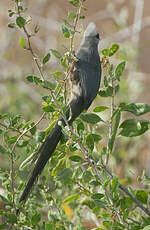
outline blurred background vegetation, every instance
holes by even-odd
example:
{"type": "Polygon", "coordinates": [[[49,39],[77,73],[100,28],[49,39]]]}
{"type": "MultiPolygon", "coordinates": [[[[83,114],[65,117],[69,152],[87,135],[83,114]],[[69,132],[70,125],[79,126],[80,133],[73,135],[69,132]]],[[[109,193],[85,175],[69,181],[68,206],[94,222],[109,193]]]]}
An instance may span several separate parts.
{"type": "MultiPolygon", "coordinates": [[[[126,70],[121,82],[121,91],[117,97],[118,101],[130,103],[140,102],[149,104],[150,70],[149,58],[150,50],[150,1],[146,0],[88,0],[84,3],[88,10],[85,13],[86,18],[79,22],[83,30],[90,21],[94,21],[99,29],[101,40],[99,48],[99,52],[101,55],[101,50],[108,47],[113,43],[118,43],[120,48],[116,55],[112,58],[114,65],[123,60],[127,61],[126,70]]],[[[29,52],[23,49],[19,43],[20,37],[24,37],[24,34],[21,35],[22,31],[15,30],[7,27],[10,20],[8,16],[8,9],[12,9],[13,5],[13,1],[9,0],[1,1],[0,8],[0,29],[1,27],[0,46],[0,113],[9,112],[13,114],[22,114],[26,121],[31,119],[36,121],[42,114],[42,100],[40,95],[46,95],[44,90],[29,84],[26,80],[26,76],[30,74],[37,74],[35,65],[29,52]]],[[[24,3],[28,9],[27,14],[31,16],[32,24],[38,25],[40,29],[37,36],[32,38],[32,45],[38,55],[42,57],[48,52],[50,48],[56,49],[63,52],[62,44],[67,44],[60,31],[62,23],[62,19],[66,17],[70,8],[70,4],[65,0],[24,0],[24,3]]],[[[111,166],[117,175],[123,179],[128,177],[128,182],[137,186],[137,177],[142,174],[144,168],[149,176],[150,174],[150,150],[149,131],[142,136],[131,138],[119,138],[111,160],[111,166]]],[[[46,65],[45,70],[50,79],[50,73],[61,68],[57,66],[57,60],[53,56],[50,62],[46,65]]],[[[94,102],[98,105],[108,105],[109,99],[99,98],[94,102]]],[[[0,167],[8,167],[8,163],[4,161],[4,156],[0,153],[0,167]]],[[[75,42],[75,51],[80,43],[81,35],[76,35],[75,42]]],[[[38,127],[42,130],[47,126],[47,121],[43,120],[38,127]]],[[[149,119],[148,115],[141,117],[149,119]]],[[[106,71],[103,70],[103,77],[106,71]]],[[[106,116],[104,112],[103,116],[106,116]]]]}

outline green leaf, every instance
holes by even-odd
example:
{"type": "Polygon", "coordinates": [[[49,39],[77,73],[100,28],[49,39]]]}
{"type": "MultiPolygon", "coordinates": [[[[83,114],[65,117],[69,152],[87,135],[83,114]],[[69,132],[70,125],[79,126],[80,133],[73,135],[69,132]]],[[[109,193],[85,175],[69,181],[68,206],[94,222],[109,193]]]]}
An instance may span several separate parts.
{"type": "Polygon", "coordinates": [[[33,225],[37,225],[41,218],[41,217],[40,213],[36,213],[36,214],[32,216],[31,221],[33,225]]]}
{"type": "MultiPolygon", "coordinates": [[[[70,23],[68,20],[64,19],[63,20],[63,21],[65,25],[67,28],[68,31],[68,27],[71,28],[74,26],[71,24],[70,23]]],[[[63,27],[63,26],[62,25],[62,27],[63,27]]],[[[66,28],[65,27],[65,29],[66,29],[66,28]]],[[[69,31],[69,33],[70,33],[70,32],[69,31]]]]}
{"type": "Polygon", "coordinates": [[[110,151],[112,152],[115,140],[116,136],[120,121],[120,115],[121,115],[120,111],[118,111],[115,116],[115,125],[114,125],[111,138],[109,140],[109,145],[108,143],[110,151]]]}
{"type": "Polygon", "coordinates": [[[64,73],[60,71],[55,71],[57,72],[52,73],[52,76],[55,78],[61,77],[60,76],[64,73]]]}
{"type": "Polygon", "coordinates": [[[105,226],[106,228],[107,229],[112,229],[113,223],[112,221],[103,221],[104,228],[105,226]]]}
{"type": "Polygon", "coordinates": [[[20,172],[21,171],[29,165],[32,161],[35,154],[36,153],[33,153],[29,155],[21,164],[19,168],[20,172]]]}
{"type": "Polygon", "coordinates": [[[66,160],[64,158],[60,160],[59,160],[56,166],[55,165],[55,169],[54,167],[51,174],[53,175],[51,176],[56,176],[56,174],[57,174],[65,168],[66,162],[65,164],[66,160]]]}
{"type": "Polygon", "coordinates": [[[26,23],[26,21],[23,17],[19,16],[18,18],[17,16],[16,23],[21,29],[26,23]]]}
{"type": "Polygon", "coordinates": [[[65,68],[67,68],[68,67],[67,62],[67,57],[65,55],[61,60],[61,65],[65,68]]]}
{"type": "Polygon", "coordinates": [[[8,26],[10,28],[16,28],[16,24],[14,23],[9,23],[8,26]]]}
{"type": "Polygon", "coordinates": [[[109,56],[109,49],[103,49],[102,52],[103,55],[105,56],[109,56]]]}
{"type": "Polygon", "coordinates": [[[97,106],[99,107],[95,107],[93,111],[94,112],[101,112],[106,110],[110,108],[106,106],[97,106]]]}
{"type": "Polygon", "coordinates": [[[93,134],[90,134],[86,136],[86,144],[88,148],[92,151],[93,151],[94,147],[94,139],[92,135],[93,134]]]}
{"type": "Polygon", "coordinates": [[[92,152],[94,148],[94,142],[97,142],[101,140],[102,138],[100,135],[96,134],[91,134],[87,135],[85,141],[86,141],[86,145],[92,152]]]}
{"type": "Polygon", "coordinates": [[[68,28],[66,26],[62,25],[62,31],[63,35],[65,38],[69,38],[70,37],[70,33],[68,28]]]}
{"type": "Polygon", "coordinates": [[[63,183],[68,184],[69,184],[73,173],[71,169],[72,168],[66,168],[62,170],[57,174],[57,179],[62,181],[63,183]]]}
{"type": "Polygon", "coordinates": [[[78,118],[75,122],[77,126],[77,131],[79,135],[82,134],[85,128],[83,122],[79,119],[78,118]]]}
{"type": "Polygon", "coordinates": [[[11,213],[9,213],[8,216],[8,222],[13,224],[17,222],[17,216],[15,214],[11,213]]]}
{"type": "Polygon", "coordinates": [[[82,203],[82,205],[86,205],[87,206],[91,209],[94,209],[95,208],[95,204],[94,201],[88,200],[84,200],[82,203]]]}
{"type": "Polygon", "coordinates": [[[147,204],[148,197],[148,193],[143,190],[136,190],[135,195],[138,200],[142,203],[145,204],[147,204]]]}
{"type": "Polygon", "coordinates": [[[7,224],[5,222],[4,224],[0,224],[0,230],[6,229],[7,224]]]}
{"type": "Polygon", "coordinates": [[[148,104],[140,103],[132,103],[130,104],[126,104],[128,105],[122,104],[120,105],[121,111],[127,111],[132,113],[137,116],[143,115],[144,114],[150,112],[150,106],[148,104]]]}
{"type": "Polygon", "coordinates": [[[101,208],[105,208],[107,204],[106,203],[106,202],[99,199],[94,199],[94,202],[96,206],[101,208]]]}
{"type": "Polygon", "coordinates": [[[34,28],[34,33],[38,33],[39,29],[40,28],[36,25],[34,28]]]}
{"type": "Polygon", "coordinates": [[[45,230],[55,230],[55,224],[53,223],[45,223],[45,230]]]}
{"type": "Polygon", "coordinates": [[[100,135],[96,134],[91,134],[94,140],[94,142],[99,142],[102,138],[100,135]]]}
{"type": "Polygon", "coordinates": [[[91,197],[92,199],[97,200],[102,199],[104,196],[104,194],[100,193],[94,193],[91,197]]]}
{"type": "Polygon", "coordinates": [[[109,83],[107,78],[108,77],[104,76],[104,86],[107,87],[108,87],[108,83],[109,83]]]}
{"type": "Polygon", "coordinates": [[[1,198],[3,202],[8,203],[10,203],[8,199],[4,196],[0,194],[0,198],[1,198]]]}
{"type": "Polygon", "coordinates": [[[35,85],[39,85],[43,82],[42,81],[39,77],[32,75],[30,75],[25,78],[30,82],[37,84],[35,85]]]}
{"type": "Polygon", "coordinates": [[[115,75],[116,79],[118,79],[120,82],[120,77],[122,74],[124,70],[126,62],[124,61],[122,62],[116,67],[115,71],[115,75]]]}
{"type": "Polygon", "coordinates": [[[14,117],[13,118],[11,122],[11,125],[14,126],[18,123],[19,123],[20,119],[21,119],[21,115],[19,114],[14,117]]]}
{"type": "Polygon", "coordinates": [[[82,15],[78,18],[83,19],[85,19],[85,17],[86,16],[82,15]]]}
{"type": "Polygon", "coordinates": [[[113,90],[112,86],[109,86],[105,89],[100,90],[98,94],[103,97],[111,97],[113,94],[113,90]]]}
{"type": "Polygon", "coordinates": [[[16,142],[18,137],[18,135],[14,136],[8,139],[8,144],[12,144],[16,142]]]}
{"type": "Polygon", "coordinates": [[[51,56],[49,52],[43,59],[43,64],[45,64],[49,61],[51,56]]]}
{"type": "Polygon", "coordinates": [[[101,121],[103,121],[99,116],[93,113],[87,113],[85,114],[81,114],[80,117],[82,120],[88,123],[95,124],[101,121]]]}
{"type": "Polygon", "coordinates": [[[118,178],[116,177],[115,176],[111,182],[111,183],[112,190],[110,191],[115,192],[118,184],[118,178]]]}
{"type": "Polygon", "coordinates": [[[68,204],[72,202],[73,201],[77,201],[80,197],[80,195],[76,193],[74,194],[73,194],[69,196],[66,198],[65,199],[63,202],[64,203],[68,203],[68,204]]]}
{"type": "Polygon", "coordinates": [[[149,128],[149,124],[150,122],[146,120],[140,120],[132,119],[128,119],[130,120],[125,120],[120,126],[121,129],[122,127],[122,132],[121,130],[120,135],[128,137],[138,136],[146,132],[149,128]]]}
{"type": "Polygon", "coordinates": [[[147,226],[142,229],[144,230],[150,230],[150,225],[147,225],[147,226]]]}
{"type": "Polygon", "coordinates": [[[29,142],[28,140],[21,140],[17,143],[17,147],[18,147],[22,148],[27,146],[29,142]]]}
{"type": "Polygon", "coordinates": [[[0,153],[5,154],[9,152],[1,145],[0,146],[0,153]]]}
{"type": "Polygon", "coordinates": [[[7,113],[3,114],[0,114],[0,119],[7,118],[9,117],[9,114],[7,113]]]}
{"type": "Polygon", "coordinates": [[[20,40],[20,44],[22,47],[22,48],[26,49],[26,44],[24,38],[21,37],[20,40]]]}
{"type": "Polygon", "coordinates": [[[70,143],[69,145],[69,149],[72,153],[73,152],[78,150],[77,146],[78,145],[74,143],[70,143]]]}
{"type": "Polygon", "coordinates": [[[33,136],[35,134],[37,129],[36,128],[34,121],[32,126],[34,126],[31,130],[30,128],[30,132],[33,136]]]}
{"type": "Polygon", "coordinates": [[[76,18],[76,14],[73,12],[69,12],[68,18],[69,17],[71,19],[75,19],[76,18]]]}
{"type": "Polygon", "coordinates": [[[70,160],[74,162],[79,162],[83,160],[84,159],[80,156],[76,154],[77,155],[73,155],[69,157],[70,160]]]}
{"type": "Polygon", "coordinates": [[[79,4],[79,0],[69,0],[69,1],[73,6],[77,7],[79,4]]]}
{"type": "Polygon", "coordinates": [[[119,45],[117,44],[113,44],[111,48],[109,50],[109,57],[113,56],[118,50],[119,49],[119,45]]]}
{"type": "Polygon", "coordinates": [[[50,49],[50,50],[55,57],[59,59],[63,58],[62,57],[62,56],[58,51],[54,49],[50,49]]]}
{"type": "Polygon", "coordinates": [[[47,96],[43,96],[42,98],[48,105],[51,101],[52,97],[49,95],[47,96]]]}
{"type": "Polygon", "coordinates": [[[102,50],[102,54],[105,56],[111,57],[112,56],[118,51],[119,47],[119,45],[117,44],[113,44],[110,48],[106,49],[104,49],[102,50]]]}
{"type": "Polygon", "coordinates": [[[9,17],[11,17],[16,13],[10,10],[8,10],[9,17]]]}
{"type": "Polygon", "coordinates": [[[91,173],[91,172],[86,170],[83,174],[83,179],[85,183],[89,182],[93,177],[91,173]]]}
{"type": "Polygon", "coordinates": [[[54,112],[55,111],[53,107],[49,105],[45,106],[44,105],[43,110],[46,112],[54,112]]]}

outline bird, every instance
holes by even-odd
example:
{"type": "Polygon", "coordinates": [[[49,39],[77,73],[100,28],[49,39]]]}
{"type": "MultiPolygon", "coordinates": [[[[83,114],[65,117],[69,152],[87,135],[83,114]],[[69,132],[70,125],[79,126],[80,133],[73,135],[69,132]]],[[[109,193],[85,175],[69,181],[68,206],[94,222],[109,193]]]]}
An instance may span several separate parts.
{"type": "Polygon", "coordinates": [[[32,171],[28,181],[20,197],[19,202],[25,203],[30,192],[38,177],[42,172],[46,164],[51,157],[56,148],[56,147],[60,140],[62,136],[62,126],[60,125],[60,121],[63,126],[70,125],[83,111],[88,109],[95,98],[99,90],[101,78],[101,65],[100,56],[98,50],[98,46],[100,38],[97,28],[94,22],[90,22],[84,32],[82,40],[76,55],[77,60],[73,64],[70,72],[71,90],[71,95],[66,111],[65,117],[60,117],[55,125],[41,146],[39,150],[39,156],[32,171]]]}

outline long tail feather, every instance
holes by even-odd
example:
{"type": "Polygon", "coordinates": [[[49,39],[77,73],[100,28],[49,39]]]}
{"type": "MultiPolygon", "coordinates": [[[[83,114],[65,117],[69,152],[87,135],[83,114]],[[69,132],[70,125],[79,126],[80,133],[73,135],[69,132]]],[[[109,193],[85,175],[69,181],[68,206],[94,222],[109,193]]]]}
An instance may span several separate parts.
{"type": "Polygon", "coordinates": [[[56,147],[62,135],[61,128],[57,123],[53,129],[52,130],[50,134],[47,138],[43,144],[43,145],[41,149],[40,156],[37,161],[32,173],[24,190],[20,198],[19,202],[24,201],[26,200],[28,195],[30,192],[33,185],[38,177],[41,173],[47,162],[52,155],[52,154],[56,147]]]}
{"type": "MultiPolygon", "coordinates": [[[[25,202],[31,190],[31,189],[38,177],[41,173],[50,157],[51,157],[57,145],[60,140],[62,135],[61,126],[58,125],[58,121],[43,144],[40,149],[40,155],[31,174],[26,186],[20,198],[19,202],[23,201],[25,202]]],[[[79,115],[83,110],[84,108],[83,99],[80,97],[75,100],[72,100],[68,106],[68,108],[66,112],[66,119],[67,119],[70,126],[72,123],[79,115]],[[72,110],[71,119],[69,119],[70,110],[71,109],[72,110]]],[[[62,117],[59,121],[62,121],[62,123],[65,127],[66,124],[62,117]]]]}

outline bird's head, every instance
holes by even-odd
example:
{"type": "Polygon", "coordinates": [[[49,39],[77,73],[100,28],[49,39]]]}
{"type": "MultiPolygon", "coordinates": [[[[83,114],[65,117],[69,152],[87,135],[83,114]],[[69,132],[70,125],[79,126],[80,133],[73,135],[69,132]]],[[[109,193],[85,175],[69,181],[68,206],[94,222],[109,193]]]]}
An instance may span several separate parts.
{"type": "Polygon", "coordinates": [[[98,44],[99,42],[100,37],[99,39],[99,33],[96,26],[92,21],[91,24],[90,22],[86,29],[84,33],[84,37],[87,41],[87,39],[92,40],[94,40],[92,41],[98,44]]]}

